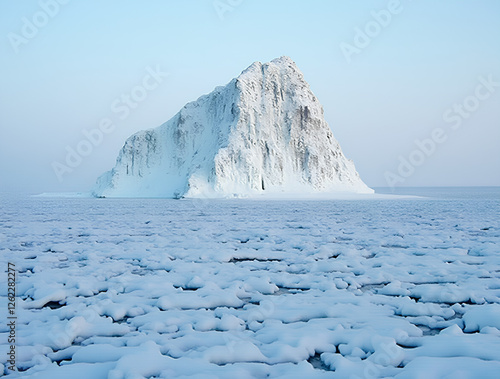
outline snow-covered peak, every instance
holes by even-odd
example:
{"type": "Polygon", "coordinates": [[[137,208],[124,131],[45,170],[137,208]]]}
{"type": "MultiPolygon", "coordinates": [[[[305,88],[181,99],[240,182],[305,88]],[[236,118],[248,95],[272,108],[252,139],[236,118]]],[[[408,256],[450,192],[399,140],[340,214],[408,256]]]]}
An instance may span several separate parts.
{"type": "Polygon", "coordinates": [[[307,84],[302,73],[299,69],[294,61],[289,56],[282,56],[282,57],[274,59],[270,62],[264,63],[257,61],[253,63],[238,76],[237,80],[243,81],[256,80],[270,73],[274,73],[287,78],[289,80],[299,81],[307,84]]]}
{"type": "Polygon", "coordinates": [[[255,76],[261,75],[262,66],[262,62],[256,61],[244,70],[242,72],[238,77],[237,79],[243,80],[246,78],[257,77],[255,76]]]}
{"type": "Polygon", "coordinates": [[[284,66],[288,65],[289,66],[295,66],[296,68],[296,63],[288,56],[282,56],[271,60],[270,64],[272,64],[284,66]]]}
{"type": "Polygon", "coordinates": [[[266,63],[255,62],[224,87],[217,87],[214,91],[183,107],[179,113],[170,120],[156,129],[138,133],[128,139],[119,155],[115,168],[98,179],[94,193],[98,196],[180,197],[184,196],[199,197],[251,196],[269,193],[308,194],[322,192],[373,192],[360,179],[351,160],[346,159],[324,118],[322,106],[312,92],[302,73],[290,57],[283,56],[266,63]]]}

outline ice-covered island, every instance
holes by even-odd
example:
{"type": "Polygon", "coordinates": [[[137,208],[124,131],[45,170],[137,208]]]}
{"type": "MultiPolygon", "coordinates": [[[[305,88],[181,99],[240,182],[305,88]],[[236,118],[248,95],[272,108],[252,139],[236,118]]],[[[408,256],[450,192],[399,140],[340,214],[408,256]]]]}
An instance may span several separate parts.
{"type": "Polygon", "coordinates": [[[157,128],[139,132],[128,139],[119,154],[115,167],[99,178],[92,194],[97,197],[158,197],[169,198],[192,197],[250,197],[265,194],[301,195],[351,193],[374,193],[360,178],[352,161],[346,158],[323,116],[323,108],[294,62],[288,57],[284,56],[265,63],[255,62],[225,86],[218,87],[212,92],[186,105],[171,119],[157,128]]]}
{"type": "Polygon", "coordinates": [[[114,169],[100,178],[93,194],[98,197],[125,197],[121,199],[88,198],[88,194],[48,194],[28,198],[0,193],[0,266],[16,277],[1,276],[0,310],[15,312],[10,322],[0,325],[0,374],[12,379],[44,379],[299,378],[315,379],[338,378],[423,378],[498,379],[500,365],[500,187],[398,189],[397,196],[374,194],[360,179],[352,163],[345,158],[322,115],[321,106],[293,62],[285,56],[266,64],[254,63],[235,80],[183,108],[173,119],[156,129],[139,133],[127,140],[114,169]],[[15,281],[15,299],[9,291],[15,281]],[[198,197],[224,197],[204,201],[198,197]],[[236,196],[250,199],[225,199],[236,196]]]}

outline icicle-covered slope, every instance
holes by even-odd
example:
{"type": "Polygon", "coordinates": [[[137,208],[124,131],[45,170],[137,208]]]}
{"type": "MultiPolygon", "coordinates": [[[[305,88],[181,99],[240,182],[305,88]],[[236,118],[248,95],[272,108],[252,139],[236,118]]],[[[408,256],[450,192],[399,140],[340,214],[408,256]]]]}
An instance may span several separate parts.
{"type": "Polygon", "coordinates": [[[301,72],[289,57],[282,57],[265,64],[254,63],[224,87],[217,87],[214,91],[183,107],[179,113],[160,127],[135,134],[127,140],[118,157],[114,168],[99,178],[93,192],[95,196],[116,197],[207,197],[249,196],[278,193],[310,196],[319,192],[327,193],[346,192],[369,193],[374,192],[362,182],[351,160],[346,159],[323,116],[322,106],[311,91],[301,72]]]}

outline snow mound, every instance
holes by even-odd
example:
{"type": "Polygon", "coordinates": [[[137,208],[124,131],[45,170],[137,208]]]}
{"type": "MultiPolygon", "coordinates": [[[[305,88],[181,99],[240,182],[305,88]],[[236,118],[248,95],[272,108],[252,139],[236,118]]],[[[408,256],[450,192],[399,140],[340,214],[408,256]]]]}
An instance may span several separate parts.
{"type": "Polygon", "coordinates": [[[161,197],[168,198],[191,197],[252,197],[256,195],[283,193],[305,194],[346,192],[355,193],[374,193],[361,181],[352,161],[346,158],[323,116],[323,108],[294,62],[288,57],[282,57],[265,64],[255,62],[225,86],[216,88],[213,92],[185,105],[173,118],[157,128],[139,132],[128,139],[119,154],[115,167],[97,180],[93,193],[96,197],[161,197]]]}

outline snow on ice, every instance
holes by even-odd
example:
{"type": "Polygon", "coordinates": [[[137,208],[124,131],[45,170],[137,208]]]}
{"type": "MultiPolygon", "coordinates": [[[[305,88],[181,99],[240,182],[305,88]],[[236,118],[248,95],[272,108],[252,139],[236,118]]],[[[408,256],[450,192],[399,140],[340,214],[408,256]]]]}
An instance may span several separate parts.
{"type": "MultiPolygon", "coordinates": [[[[426,199],[422,198],[318,201],[196,200],[59,198],[2,199],[0,218],[0,255],[3,267],[14,261],[18,270],[17,372],[7,371],[7,327],[1,323],[0,367],[9,378],[285,378],[444,378],[497,378],[500,371],[500,272],[498,200],[473,198],[463,199],[426,199]]],[[[1,296],[1,309],[7,309],[7,297],[1,296]]]]}

